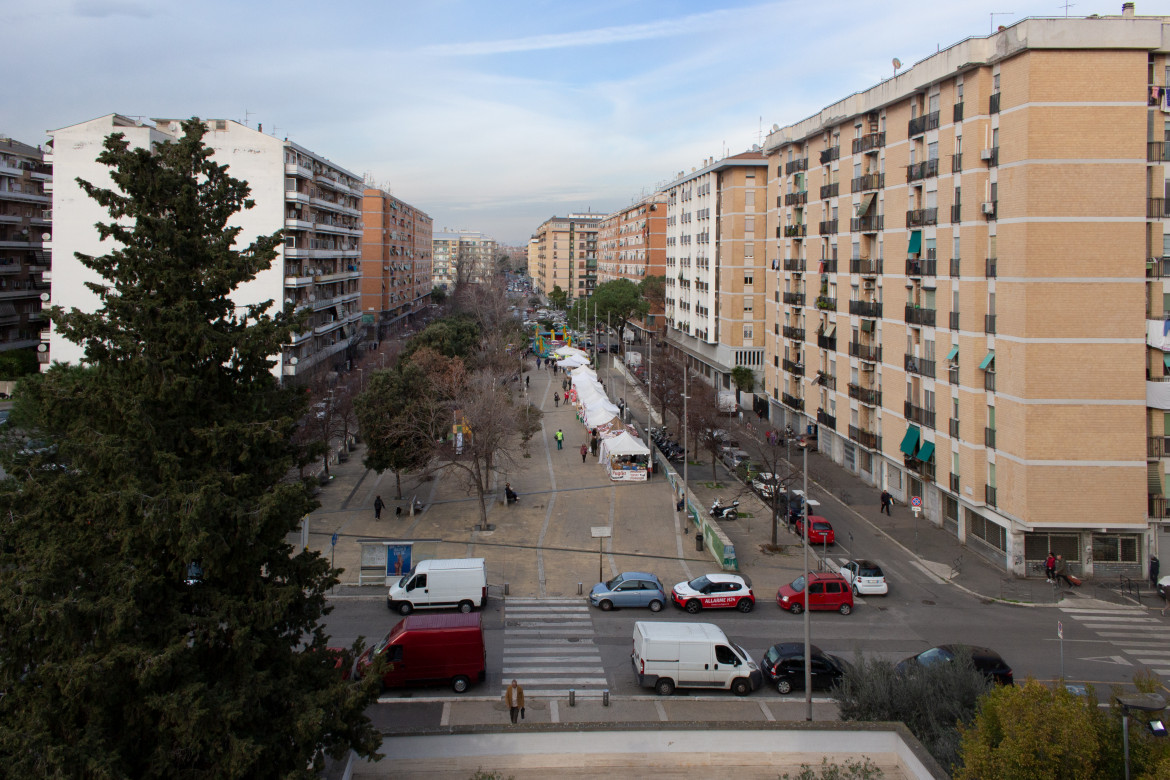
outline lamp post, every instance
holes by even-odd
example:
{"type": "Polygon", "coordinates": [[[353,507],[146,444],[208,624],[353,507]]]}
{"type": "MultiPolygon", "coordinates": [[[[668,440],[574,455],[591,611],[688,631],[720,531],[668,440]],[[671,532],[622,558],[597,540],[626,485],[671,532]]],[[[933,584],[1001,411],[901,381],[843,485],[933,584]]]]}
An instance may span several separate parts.
{"type": "MultiPolygon", "coordinates": [[[[1130,780],[1130,763],[1129,752],[1128,723],[1129,711],[1134,711],[1156,713],[1166,709],[1167,703],[1164,697],[1159,694],[1147,693],[1128,696],[1118,696],[1117,700],[1122,709],[1123,717],[1123,742],[1125,773],[1125,780],[1130,780]]],[[[1168,732],[1160,720],[1150,721],[1149,727],[1156,736],[1165,736],[1168,732]]]]}
{"type": "Polygon", "coordinates": [[[686,452],[687,438],[687,401],[688,397],[687,392],[687,380],[688,368],[684,363],[684,385],[682,398],[684,402],[683,419],[683,454],[684,458],[683,479],[683,492],[682,490],[684,517],[687,516],[686,506],[688,485],[688,463],[689,459],[686,452]]]}
{"type": "Polygon", "coordinates": [[[813,721],[812,702],[811,667],[810,659],[811,647],[811,629],[809,603],[809,592],[810,588],[808,555],[809,545],[808,531],[809,527],[809,516],[807,455],[808,451],[806,446],[803,451],[803,484],[804,496],[802,514],[803,519],[802,528],[803,565],[805,582],[804,593],[803,625],[804,633],[804,675],[806,707],[806,721],[813,721]]]}

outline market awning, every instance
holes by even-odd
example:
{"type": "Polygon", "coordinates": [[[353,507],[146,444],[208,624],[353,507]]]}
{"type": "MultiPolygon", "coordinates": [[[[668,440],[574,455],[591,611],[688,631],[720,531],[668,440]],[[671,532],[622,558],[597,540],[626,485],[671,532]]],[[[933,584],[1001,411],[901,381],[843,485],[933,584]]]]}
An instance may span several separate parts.
{"type": "Polygon", "coordinates": [[[946,358],[949,362],[955,360],[959,352],[959,348],[957,344],[955,344],[948,353],[946,358]]]}
{"type": "Polygon", "coordinates": [[[990,350],[986,356],[980,364],[979,367],[980,370],[987,370],[988,368],[994,360],[995,355],[994,350],[990,350]]]}
{"type": "Polygon", "coordinates": [[[900,446],[900,450],[908,456],[913,456],[920,436],[920,428],[915,425],[909,426],[900,446]]]}
{"type": "Polygon", "coordinates": [[[862,196],[861,200],[857,207],[856,214],[857,217],[864,216],[872,204],[876,196],[876,193],[870,193],[862,196]]]}
{"type": "Polygon", "coordinates": [[[915,458],[924,463],[929,462],[934,453],[935,447],[935,442],[923,441],[921,446],[915,458]]]}
{"type": "Polygon", "coordinates": [[[907,253],[912,254],[920,253],[922,248],[922,231],[918,230],[911,231],[907,253]]]}

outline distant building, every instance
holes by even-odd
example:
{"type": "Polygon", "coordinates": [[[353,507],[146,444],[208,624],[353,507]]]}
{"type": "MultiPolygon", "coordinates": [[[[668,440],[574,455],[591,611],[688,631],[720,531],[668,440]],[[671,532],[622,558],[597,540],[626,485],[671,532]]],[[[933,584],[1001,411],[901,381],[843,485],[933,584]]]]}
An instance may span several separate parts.
{"type": "MultiPolygon", "coordinates": [[[[608,215],[600,222],[598,230],[598,283],[602,284],[618,279],[627,279],[637,284],[642,282],[647,276],[660,276],[664,274],[666,249],[667,196],[666,192],[657,192],[642,199],[630,206],[608,215]]],[[[640,340],[643,334],[662,331],[663,307],[659,306],[650,311],[645,319],[631,320],[630,327],[640,340]]]]}
{"type": "Polygon", "coordinates": [[[42,330],[48,323],[42,311],[42,296],[48,297],[50,274],[52,168],[41,149],[7,138],[0,137],[0,351],[37,348],[40,362],[48,363],[48,342],[42,342],[42,330]]]}
{"type": "Polygon", "coordinates": [[[382,190],[367,187],[364,192],[362,222],[363,226],[361,294],[361,308],[367,337],[381,337],[391,324],[405,318],[427,305],[432,288],[433,221],[427,214],[382,190]]]}
{"type": "MultiPolygon", "coordinates": [[[[276,374],[294,382],[345,364],[356,352],[360,320],[360,261],[362,178],[297,144],[270,136],[231,120],[207,120],[206,145],[214,151],[214,161],[229,166],[229,174],[248,183],[255,207],[236,214],[229,223],[241,228],[240,243],[247,244],[255,237],[284,229],[284,244],[271,266],[234,291],[232,298],[241,306],[270,300],[312,312],[308,327],[277,355],[276,374]]],[[[95,160],[107,135],[123,133],[131,147],[145,148],[178,139],[181,133],[180,121],[167,119],[145,121],[113,114],[52,131],[54,168],[60,172],[52,200],[58,228],[54,237],[56,273],[52,293],[53,303],[70,310],[97,311],[100,299],[84,285],[102,279],[76,259],[75,252],[99,256],[110,251],[112,245],[100,241],[94,224],[109,219],[107,212],[80,189],[77,177],[101,187],[113,187],[108,168],[95,160]]],[[[52,360],[70,363],[82,361],[82,347],[64,339],[53,329],[50,338],[52,360]]]]}
{"type": "Polygon", "coordinates": [[[444,231],[433,233],[434,284],[448,291],[454,291],[459,283],[474,284],[482,283],[494,276],[498,245],[496,241],[477,231],[444,231]]]}
{"type": "Polygon", "coordinates": [[[566,294],[570,302],[576,299],[588,297],[597,284],[598,227],[604,215],[589,213],[571,213],[564,217],[552,217],[540,225],[534,237],[537,242],[535,272],[533,278],[536,289],[547,296],[556,287],[560,287],[566,294]]]}

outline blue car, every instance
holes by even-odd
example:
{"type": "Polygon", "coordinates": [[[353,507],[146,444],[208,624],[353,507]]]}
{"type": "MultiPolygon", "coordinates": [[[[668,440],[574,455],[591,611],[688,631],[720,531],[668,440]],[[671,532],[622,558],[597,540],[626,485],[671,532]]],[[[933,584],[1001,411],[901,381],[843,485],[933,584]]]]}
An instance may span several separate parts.
{"type": "Polygon", "coordinates": [[[658,577],[653,574],[641,572],[624,572],[608,582],[599,583],[593,587],[590,593],[590,603],[606,612],[616,607],[631,607],[648,608],[653,612],[659,612],[665,604],[666,596],[663,586],[658,577]]]}

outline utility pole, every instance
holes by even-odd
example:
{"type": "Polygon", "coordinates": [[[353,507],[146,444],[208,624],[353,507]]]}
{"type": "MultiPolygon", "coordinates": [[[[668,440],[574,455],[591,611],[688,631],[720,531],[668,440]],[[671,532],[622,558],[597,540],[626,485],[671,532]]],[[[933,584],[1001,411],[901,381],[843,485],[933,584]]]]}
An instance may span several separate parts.
{"type": "Polygon", "coordinates": [[[804,579],[805,579],[803,620],[804,638],[804,673],[806,708],[806,720],[811,722],[813,719],[812,702],[811,667],[811,629],[809,603],[810,578],[808,557],[809,543],[808,531],[809,527],[809,517],[807,456],[808,450],[806,446],[803,451],[803,487],[804,491],[802,515],[803,519],[802,528],[804,579]]]}

